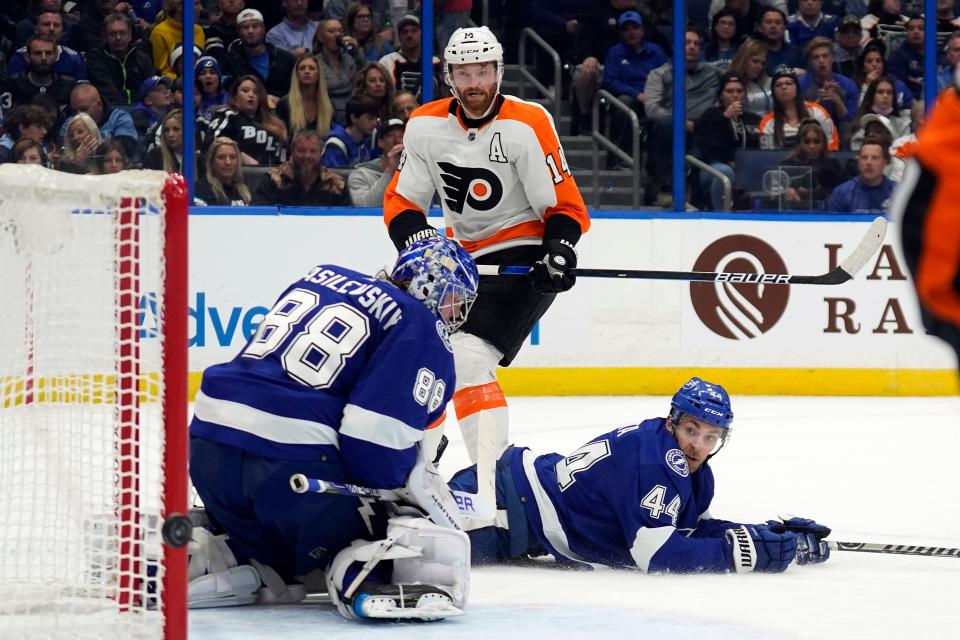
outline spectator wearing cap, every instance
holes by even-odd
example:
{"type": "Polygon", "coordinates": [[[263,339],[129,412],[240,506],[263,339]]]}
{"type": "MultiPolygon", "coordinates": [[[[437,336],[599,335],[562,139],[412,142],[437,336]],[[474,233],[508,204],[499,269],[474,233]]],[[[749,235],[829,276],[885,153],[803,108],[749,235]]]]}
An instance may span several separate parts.
{"type": "MultiPolygon", "coordinates": [[[[138,135],[134,124],[131,115],[122,109],[110,106],[102,97],[96,87],[88,82],[76,83],[70,94],[69,104],[71,113],[76,114],[82,113],[89,115],[97,126],[102,139],[115,139],[122,143],[129,158],[134,158],[137,150],[137,141],[138,135]]],[[[61,131],[61,138],[66,134],[66,124],[61,131]]]]}
{"type": "MultiPolygon", "coordinates": [[[[650,72],[668,62],[668,57],[658,45],[644,41],[645,32],[643,19],[637,11],[626,11],[618,19],[622,42],[611,47],[605,58],[602,76],[602,88],[617,96],[623,102],[633,109],[642,122],[645,120],[644,102],[646,81],[650,72]]],[[[616,142],[622,149],[629,150],[630,127],[626,117],[621,111],[614,110],[612,128],[620,134],[616,142]]]]}
{"type": "MultiPolygon", "coordinates": [[[[745,80],[735,73],[725,73],[719,80],[718,106],[707,108],[696,121],[692,140],[696,156],[732,180],[734,176],[734,161],[736,149],[759,148],[758,126],[761,117],[745,109],[746,91],[745,80]]],[[[700,185],[703,192],[709,195],[709,200],[714,210],[723,210],[723,184],[721,180],[706,171],[701,171],[699,175],[700,185]]]]}
{"type": "Polygon", "coordinates": [[[334,119],[341,123],[346,122],[345,105],[355,87],[360,68],[364,63],[363,51],[357,46],[349,48],[351,43],[355,43],[354,39],[344,35],[340,21],[335,19],[324,19],[315,33],[313,53],[320,64],[329,97],[334,107],[334,119]]]}
{"type": "Polygon", "coordinates": [[[922,16],[911,16],[906,25],[907,31],[906,39],[901,45],[891,52],[887,60],[887,68],[890,74],[905,83],[912,93],[914,99],[922,99],[924,67],[924,27],[925,21],[922,16]]]}
{"type": "MultiPolygon", "coordinates": [[[[149,38],[151,46],[154,66],[160,74],[169,76],[172,80],[176,75],[170,63],[170,56],[173,51],[183,40],[183,0],[164,0],[163,9],[166,17],[151,29],[149,38]]],[[[205,45],[205,36],[201,26],[194,24],[194,44],[202,49],[205,45]]]]}
{"type": "Polygon", "coordinates": [[[223,74],[229,78],[235,78],[246,75],[256,75],[264,84],[269,95],[278,98],[289,93],[291,75],[296,58],[288,52],[266,41],[265,36],[266,32],[262,13],[254,9],[246,9],[237,15],[238,37],[228,47],[222,62],[223,74]]]}
{"type": "Polygon", "coordinates": [[[264,176],[254,195],[253,204],[263,204],[293,206],[340,206],[349,204],[349,197],[345,185],[344,178],[332,172],[320,163],[322,143],[319,133],[311,129],[303,129],[295,134],[291,143],[291,160],[277,167],[264,176]]]}
{"type": "Polygon", "coordinates": [[[172,100],[171,88],[172,82],[168,76],[151,76],[142,83],[139,93],[140,101],[130,112],[135,127],[140,137],[144,136],[149,128],[161,120],[171,108],[172,100]]]}
{"type": "Polygon", "coordinates": [[[823,14],[823,0],[799,0],[796,13],[789,17],[787,26],[790,40],[796,47],[804,48],[814,37],[824,37],[832,39],[839,22],[838,16],[823,14]]]}
{"type": "MultiPolygon", "coordinates": [[[[646,115],[649,122],[647,142],[648,149],[656,149],[659,153],[646,153],[647,184],[644,198],[650,205],[655,201],[661,206],[669,206],[671,199],[669,184],[672,167],[672,156],[667,151],[672,147],[673,127],[673,98],[674,68],[670,61],[651,72],[647,78],[644,103],[646,115]]],[[[685,128],[688,135],[695,131],[695,122],[707,109],[715,104],[720,73],[716,68],[700,61],[702,38],[696,27],[688,25],[685,35],[685,60],[686,64],[685,93],[685,128]]]]}
{"type": "Polygon", "coordinates": [[[201,56],[195,63],[194,71],[195,83],[201,97],[197,113],[209,118],[214,111],[227,103],[227,93],[223,85],[223,77],[219,64],[213,56],[201,56]]]}
{"type": "Polygon", "coordinates": [[[827,110],[836,125],[850,122],[856,113],[860,95],[859,89],[851,79],[833,71],[833,43],[829,38],[818,36],[809,41],[806,48],[809,72],[799,78],[799,91],[804,100],[817,102],[827,110]]]}
{"type": "Polygon", "coordinates": [[[804,65],[804,59],[803,50],[786,40],[786,16],[784,12],[774,7],[766,7],[761,11],[757,29],[757,35],[766,46],[768,51],[767,62],[767,72],[772,75],[773,71],[779,67],[785,66],[801,72],[804,65]]]}
{"type": "Polygon", "coordinates": [[[852,78],[856,75],[856,60],[862,49],[861,45],[862,31],[859,17],[849,14],[844,16],[839,20],[834,37],[835,42],[833,46],[835,70],[843,75],[852,78]]]}
{"type": "Polygon", "coordinates": [[[358,165],[350,174],[347,181],[351,201],[356,206],[374,207],[382,205],[386,188],[396,171],[403,148],[403,136],[405,128],[405,122],[397,117],[386,121],[381,125],[377,139],[377,145],[380,151],[380,157],[358,165]]]}
{"type": "Polygon", "coordinates": [[[62,116],[68,103],[71,90],[75,83],[74,78],[54,72],[54,63],[56,59],[57,44],[50,35],[33,35],[28,40],[25,48],[28,65],[26,70],[3,77],[0,81],[0,103],[4,108],[31,103],[40,96],[47,96],[57,103],[58,113],[62,116]]]}
{"type": "Polygon", "coordinates": [[[204,53],[217,59],[218,63],[222,63],[227,47],[237,36],[237,15],[246,8],[244,0],[218,0],[218,12],[214,18],[204,30],[206,40],[204,49],[204,53]]]}
{"type": "Polygon", "coordinates": [[[905,159],[893,155],[893,147],[896,137],[894,125],[890,118],[874,113],[866,113],[860,121],[861,126],[851,143],[851,149],[855,151],[859,150],[867,139],[876,139],[889,151],[890,157],[884,170],[884,174],[892,180],[900,183],[907,165],[905,159]]]}
{"type": "Polygon", "coordinates": [[[896,183],[885,175],[884,171],[889,163],[891,158],[889,150],[877,138],[867,138],[857,153],[857,164],[859,175],[839,185],[831,194],[828,205],[829,210],[839,212],[861,212],[882,213],[888,210],[896,183]]]}
{"type": "MultiPolygon", "coordinates": [[[[34,34],[51,38],[55,45],[55,55],[52,67],[53,72],[62,76],[67,76],[77,80],[83,80],[87,78],[86,66],[80,53],[60,43],[64,34],[64,15],[58,10],[55,11],[41,11],[38,15],[34,34]]],[[[8,60],[6,68],[6,75],[11,76],[18,73],[26,72],[29,66],[27,58],[27,48],[25,46],[18,49],[8,60]]]]}
{"type": "Polygon", "coordinates": [[[814,102],[804,101],[799,91],[797,76],[788,67],[782,67],[775,72],[771,81],[773,97],[773,109],[762,118],[759,125],[761,149],[779,149],[796,147],[799,128],[802,121],[807,118],[814,118],[819,122],[827,137],[829,151],[839,150],[839,137],[834,123],[826,109],[814,102]]]}
{"type": "Polygon", "coordinates": [[[286,15],[282,21],[270,29],[266,35],[266,41],[271,44],[290,53],[296,58],[311,49],[314,35],[319,23],[318,21],[310,20],[307,14],[308,0],[281,0],[286,15]]]}
{"type": "Polygon", "coordinates": [[[128,19],[122,13],[109,13],[103,21],[103,41],[101,45],[89,50],[86,55],[86,63],[92,82],[98,89],[103,97],[112,104],[127,106],[136,104],[138,97],[138,90],[144,80],[154,74],[153,63],[150,56],[139,48],[132,45],[132,32],[128,19]]]}
{"type": "MultiPolygon", "coordinates": [[[[170,54],[169,63],[175,79],[180,78],[183,74],[183,44],[179,42],[170,54]]],[[[193,49],[194,53],[193,60],[196,61],[202,56],[202,50],[195,45],[193,49]]]]}
{"type": "Polygon", "coordinates": [[[344,127],[338,124],[334,125],[324,138],[323,153],[323,165],[332,168],[351,168],[378,157],[380,150],[373,145],[373,135],[379,124],[379,106],[373,99],[365,96],[348,100],[346,110],[348,125],[344,127]]]}
{"type": "MultiPolygon", "coordinates": [[[[416,15],[408,14],[400,19],[396,25],[399,44],[399,50],[386,55],[379,60],[391,76],[395,88],[399,91],[403,90],[413,92],[420,101],[422,93],[421,51],[422,35],[420,20],[416,15]]],[[[434,98],[438,98],[439,80],[442,70],[440,59],[434,55],[433,60],[434,75],[433,80],[434,98]]]]}

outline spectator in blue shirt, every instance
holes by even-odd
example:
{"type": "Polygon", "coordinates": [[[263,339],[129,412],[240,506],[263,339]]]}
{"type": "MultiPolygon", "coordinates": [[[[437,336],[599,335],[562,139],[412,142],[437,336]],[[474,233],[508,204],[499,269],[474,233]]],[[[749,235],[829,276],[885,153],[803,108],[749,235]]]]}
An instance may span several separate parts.
{"type": "Polygon", "coordinates": [[[784,12],[774,7],[766,7],[762,10],[758,23],[757,34],[768,50],[767,63],[767,71],[770,76],[780,67],[785,67],[797,70],[802,69],[804,62],[803,50],[785,39],[787,21],[784,12]]]}
{"type": "Polygon", "coordinates": [[[322,155],[322,165],[331,168],[350,168],[379,157],[380,151],[373,143],[373,134],[379,124],[380,107],[371,97],[361,96],[347,101],[346,108],[347,128],[336,123],[325,137],[322,155]]]}
{"type": "Polygon", "coordinates": [[[286,13],[285,18],[266,33],[266,41],[281,49],[285,50],[297,57],[311,50],[314,34],[320,22],[310,19],[307,14],[308,0],[280,0],[286,13]]]}
{"type": "Polygon", "coordinates": [[[823,6],[823,0],[799,0],[797,5],[798,11],[788,19],[788,30],[791,42],[801,48],[806,47],[807,43],[817,36],[832,38],[838,23],[838,16],[824,14],[822,10],[823,6]]]}
{"type": "Polygon", "coordinates": [[[726,69],[732,60],[744,35],[737,32],[736,12],[730,8],[724,7],[713,16],[708,42],[704,46],[704,62],[712,65],[722,71],[726,69]]]}
{"type": "MultiPolygon", "coordinates": [[[[69,76],[76,80],[83,80],[87,78],[86,68],[82,55],[72,49],[61,44],[64,33],[64,18],[62,13],[58,11],[42,11],[37,17],[35,34],[51,36],[57,44],[57,58],[52,69],[54,73],[65,76],[69,76]]],[[[9,59],[6,69],[6,75],[11,76],[20,72],[26,72],[29,66],[26,55],[26,46],[18,49],[9,59]]]]}
{"type": "MultiPolygon", "coordinates": [[[[667,63],[669,58],[659,46],[644,41],[645,32],[643,19],[637,11],[626,11],[618,19],[622,42],[610,48],[606,55],[603,71],[602,87],[616,96],[634,110],[642,122],[645,117],[644,104],[645,96],[644,91],[647,77],[652,70],[667,63]]],[[[613,114],[612,130],[619,132],[617,143],[622,148],[627,149],[626,143],[629,139],[630,129],[622,112],[615,110],[613,114]]]]}
{"type": "Polygon", "coordinates": [[[920,16],[915,16],[908,19],[906,41],[890,54],[887,61],[888,71],[896,78],[904,82],[911,91],[914,99],[922,99],[923,95],[924,51],[924,18],[920,16]]]}
{"type": "Polygon", "coordinates": [[[841,212],[871,212],[880,213],[888,210],[892,194],[896,184],[883,173],[890,160],[889,149],[878,140],[872,137],[865,140],[858,153],[857,160],[859,175],[839,185],[830,196],[828,208],[832,211],[841,212]]]}
{"type": "Polygon", "coordinates": [[[805,100],[818,103],[827,110],[835,124],[839,125],[852,119],[858,108],[860,93],[859,87],[849,78],[833,71],[833,43],[829,38],[818,36],[809,41],[806,49],[810,72],[799,79],[799,92],[805,100]]]}

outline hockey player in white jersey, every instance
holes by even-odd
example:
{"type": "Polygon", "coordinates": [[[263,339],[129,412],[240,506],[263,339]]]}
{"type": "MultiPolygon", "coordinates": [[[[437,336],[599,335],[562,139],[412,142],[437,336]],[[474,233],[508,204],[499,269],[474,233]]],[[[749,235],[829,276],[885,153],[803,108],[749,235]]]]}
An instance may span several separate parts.
{"type": "MultiPolygon", "coordinates": [[[[457,382],[453,403],[472,460],[476,460],[481,422],[484,430],[484,443],[496,453],[507,446],[508,421],[507,406],[496,376],[496,367],[509,365],[534,326],[559,293],[572,287],[575,279],[566,272],[577,264],[576,243],[589,226],[588,212],[565,159],[552,118],[541,105],[499,94],[503,71],[502,47],[488,28],[482,27],[455,30],[444,52],[445,79],[454,97],[430,102],[413,112],[404,135],[405,149],[397,171],[384,196],[384,214],[389,233],[398,250],[419,239],[438,233],[425,218],[435,191],[439,194],[448,236],[452,236],[482,264],[530,265],[530,278],[504,277],[481,278],[476,305],[462,331],[453,337],[457,382]]],[[[440,429],[435,429],[424,441],[440,442],[440,429]]]]}

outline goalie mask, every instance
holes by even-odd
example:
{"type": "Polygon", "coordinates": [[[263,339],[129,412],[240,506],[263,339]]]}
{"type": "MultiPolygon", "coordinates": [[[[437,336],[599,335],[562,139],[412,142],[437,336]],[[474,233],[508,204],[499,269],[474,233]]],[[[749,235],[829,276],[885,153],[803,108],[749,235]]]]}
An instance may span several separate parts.
{"type": "Polygon", "coordinates": [[[443,322],[451,332],[459,328],[465,321],[476,296],[479,277],[475,260],[460,245],[446,238],[435,236],[414,243],[400,252],[397,261],[390,274],[391,281],[425,304],[429,310],[443,322]]]}
{"type": "Polygon", "coordinates": [[[669,420],[674,436],[684,416],[690,416],[695,419],[721,429],[721,436],[709,455],[715,455],[730,439],[733,416],[729,395],[722,386],[705,381],[697,377],[692,377],[673,395],[669,420]]]}
{"type": "MultiPolygon", "coordinates": [[[[495,87],[494,100],[499,93],[504,71],[503,66],[503,48],[488,27],[476,27],[474,28],[459,28],[452,34],[444,52],[444,77],[453,94],[461,105],[465,104],[459,90],[454,81],[453,66],[460,65],[492,62],[495,66],[495,87]]],[[[483,113],[481,117],[487,114],[483,113]]]]}

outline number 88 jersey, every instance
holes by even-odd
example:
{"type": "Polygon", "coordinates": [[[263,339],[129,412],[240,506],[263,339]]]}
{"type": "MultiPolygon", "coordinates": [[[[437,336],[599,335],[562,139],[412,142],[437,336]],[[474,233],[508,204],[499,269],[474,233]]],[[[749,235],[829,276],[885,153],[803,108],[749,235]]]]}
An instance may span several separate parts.
{"type": "Polygon", "coordinates": [[[445,407],[455,387],[453,359],[446,328],[421,302],[389,283],[339,266],[320,264],[282,293],[241,352],[232,361],[206,368],[197,397],[190,435],[229,444],[266,457],[285,460],[341,459],[354,482],[380,488],[402,487],[415,460],[424,430],[443,421],[445,407]]]}

